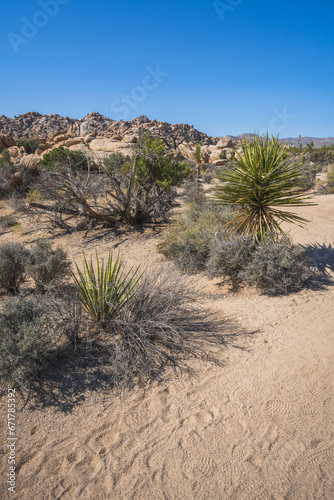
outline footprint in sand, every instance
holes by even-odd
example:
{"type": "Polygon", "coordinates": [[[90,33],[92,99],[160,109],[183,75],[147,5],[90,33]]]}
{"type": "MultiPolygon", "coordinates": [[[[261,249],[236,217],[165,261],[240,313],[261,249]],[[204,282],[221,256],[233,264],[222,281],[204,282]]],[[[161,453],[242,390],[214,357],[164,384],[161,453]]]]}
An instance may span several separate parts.
{"type": "Polygon", "coordinates": [[[266,410],[270,412],[271,413],[277,414],[288,415],[291,413],[292,409],[291,405],[288,403],[283,401],[275,400],[268,400],[265,406],[266,410]]]}

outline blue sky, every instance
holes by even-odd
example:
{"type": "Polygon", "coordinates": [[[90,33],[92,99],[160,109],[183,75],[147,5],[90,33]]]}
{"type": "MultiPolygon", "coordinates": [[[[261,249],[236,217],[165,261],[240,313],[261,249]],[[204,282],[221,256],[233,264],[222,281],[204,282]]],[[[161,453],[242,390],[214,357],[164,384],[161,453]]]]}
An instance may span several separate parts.
{"type": "Polygon", "coordinates": [[[4,2],[1,8],[0,30],[1,44],[0,113],[12,117],[32,110],[79,118],[94,110],[115,119],[132,119],[139,115],[175,123],[189,123],[212,136],[269,130],[281,136],[334,136],[334,2],[330,0],[319,2],[310,1],[226,0],[219,2],[201,0],[163,1],[128,0],[124,2],[108,0],[17,0],[4,2]]]}

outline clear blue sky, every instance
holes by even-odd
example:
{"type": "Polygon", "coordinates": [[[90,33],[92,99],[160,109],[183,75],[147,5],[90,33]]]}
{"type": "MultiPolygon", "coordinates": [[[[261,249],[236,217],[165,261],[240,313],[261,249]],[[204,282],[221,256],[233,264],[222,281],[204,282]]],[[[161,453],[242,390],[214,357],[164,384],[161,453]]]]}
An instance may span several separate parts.
{"type": "Polygon", "coordinates": [[[12,117],[32,110],[79,118],[94,110],[115,119],[132,119],[139,115],[175,123],[188,123],[211,135],[218,136],[271,129],[282,136],[334,136],[334,0],[318,2],[306,0],[283,0],[272,2],[265,0],[228,0],[216,3],[210,0],[129,0],[125,1],[113,0],[14,0],[4,2],[1,7],[0,31],[1,43],[0,113],[12,117]],[[160,68],[161,76],[150,76],[160,68]]]}

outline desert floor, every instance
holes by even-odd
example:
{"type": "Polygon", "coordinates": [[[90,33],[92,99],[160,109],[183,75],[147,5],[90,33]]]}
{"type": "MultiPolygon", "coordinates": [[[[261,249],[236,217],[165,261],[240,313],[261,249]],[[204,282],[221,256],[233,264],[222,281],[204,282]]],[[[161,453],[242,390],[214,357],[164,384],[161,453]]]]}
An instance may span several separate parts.
{"type": "MultiPolygon", "coordinates": [[[[222,346],[219,354],[223,367],[201,361],[191,361],[197,376],[169,376],[166,382],[118,396],[72,386],[70,368],[60,386],[60,398],[17,400],[17,462],[16,495],[6,492],[7,459],[5,398],[1,399],[2,454],[0,499],[70,499],[165,500],[184,499],[208,500],[334,499],[334,430],[333,377],[334,289],[329,280],[334,276],[334,195],[314,197],[317,206],[297,208],[297,212],[311,221],[306,230],[291,225],[287,227],[293,240],[307,247],[315,265],[323,275],[322,283],[297,293],[282,297],[268,297],[246,287],[235,294],[202,276],[197,278],[199,287],[205,285],[202,305],[246,332],[235,342],[222,346]]],[[[82,252],[105,255],[114,248],[120,251],[128,263],[149,266],[170,266],[156,250],[161,231],[147,229],[140,233],[132,232],[116,237],[110,233],[101,238],[92,235],[60,236],[53,242],[66,248],[73,259],[79,261],[82,252]]],[[[24,231],[20,233],[10,233],[0,237],[0,241],[33,241],[38,235],[24,231]]]]}

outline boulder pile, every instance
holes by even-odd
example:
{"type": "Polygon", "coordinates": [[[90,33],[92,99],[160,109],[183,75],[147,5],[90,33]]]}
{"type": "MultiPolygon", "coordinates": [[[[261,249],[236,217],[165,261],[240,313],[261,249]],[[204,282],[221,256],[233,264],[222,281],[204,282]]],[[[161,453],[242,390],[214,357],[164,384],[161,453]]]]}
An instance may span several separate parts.
{"type": "Polygon", "coordinates": [[[196,144],[202,143],[201,156],[203,164],[213,163],[221,166],[233,157],[239,141],[231,137],[213,138],[195,129],[192,125],[184,124],[172,124],[150,120],[145,116],[141,116],[131,121],[116,121],[94,112],[79,120],[57,115],[43,115],[36,112],[30,112],[11,119],[0,115],[0,153],[5,146],[7,148],[14,164],[31,162],[35,163],[53,148],[61,146],[74,150],[80,150],[103,158],[111,153],[120,152],[127,156],[131,156],[134,150],[134,146],[140,134],[147,132],[162,139],[168,147],[169,152],[180,160],[186,159],[194,162],[196,144]],[[23,147],[16,146],[15,140],[24,137],[33,137],[41,144],[41,148],[36,151],[34,155],[27,155],[23,147]]]}

